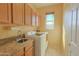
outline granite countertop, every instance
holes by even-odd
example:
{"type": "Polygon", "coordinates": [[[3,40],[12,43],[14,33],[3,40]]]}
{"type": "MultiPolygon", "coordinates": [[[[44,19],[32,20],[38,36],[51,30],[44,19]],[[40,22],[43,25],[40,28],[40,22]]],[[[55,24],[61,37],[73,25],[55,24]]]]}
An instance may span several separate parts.
{"type": "Polygon", "coordinates": [[[17,36],[17,32],[13,31],[3,31],[1,32],[0,30],[0,40],[3,39],[15,36],[17,36]]]}
{"type": "Polygon", "coordinates": [[[28,39],[28,41],[22,43],[18,43],[15,41],[13,41],[4,45],[1,45],[0,48],[0,55],[10,55],[8,56],[12,55],[16,55],[17,52],[21,49],[28,46],[30,42],[34,41],[30,39],[28,39]]]}

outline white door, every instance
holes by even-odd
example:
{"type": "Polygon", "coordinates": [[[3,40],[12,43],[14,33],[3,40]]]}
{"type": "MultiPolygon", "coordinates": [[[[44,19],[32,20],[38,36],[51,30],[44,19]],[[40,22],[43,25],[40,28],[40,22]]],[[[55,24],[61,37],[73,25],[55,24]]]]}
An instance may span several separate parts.
{"type": "MultiPolygon", "coordinates": [[[[68,49],[66,50],[67,51],[67,55],[71,55],[71,56],[79,56],[79,52],[78,52],[79,51],[79,8],[78,9],[76,4],[75,5],[74,4],[69,4],[70,5],[66,4],[65,6],[66,6],[65,8],[67,8],[67,10],[66,9],[64,9],[65,10],[64,12],[66,13],[64,13],[65,18],[64,18],[64,24],[65,26],[64,27],[65,27],[65,39],[66,40],[65,43],[67,44],[65,46],[66,48],[65,49],[68,49]],[[74,7],[76,5],[76,7],[74,7]],[[69,7],[69,6],[71,6],[69,7]],[[72,6],[73,5],[73,6],[72,6]],[[68,8],[67,7],[68,7],[68,8]]],[[[79,5],[79,4],[78,4],[79,5]]]]}
{"type": "Polygon", "coordinates": [[[70,55],[77,55],[77,51],[76,53],[77,49],[77,10],[76,7],[73,11],[72,9],[72,20],[71,31],[71,35],[70,48],[70,55]]]}
{"type": "Polygon", "coordinates": [[[79,8],[77,8],[77,44],[79,47],[79,8]]]}
{"type": "Polygon", "coordinates": [[[65,39],[66,47],[65,45],[66,50],[67,52],[68,50],[67,55],[70,55],[70,47],[71,37],[71,33],[72,21],[72,10],[69,10],[65,12],[64,17],[64,21],[65,33],[65,39]]]}

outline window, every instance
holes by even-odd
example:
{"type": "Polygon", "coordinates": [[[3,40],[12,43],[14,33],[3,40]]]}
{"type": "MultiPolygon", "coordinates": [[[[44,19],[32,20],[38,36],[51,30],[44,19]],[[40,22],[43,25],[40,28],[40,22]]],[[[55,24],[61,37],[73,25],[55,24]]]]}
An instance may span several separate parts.
{"type": "Polygon", "coordinates": [[[47,13],[46,16],[46,29],[50,29],[48,30],[53,29],[54,29],[54,13],[47,13]]]}
{"type": "Polygon", "coordinates": [[[36,21],[35,17],[36,16],[32,16],[32,26],[35,26],[35,19],[36,21]]]}
{"type": "Polygon", "coordinates": [[[32,16],[32,26],[38,26],[38,16],[32,16]]]}
{"type": "Polygon", "coordinates": [[[38,26],[38,16],[36,16],[36,26],[38,26]]]}

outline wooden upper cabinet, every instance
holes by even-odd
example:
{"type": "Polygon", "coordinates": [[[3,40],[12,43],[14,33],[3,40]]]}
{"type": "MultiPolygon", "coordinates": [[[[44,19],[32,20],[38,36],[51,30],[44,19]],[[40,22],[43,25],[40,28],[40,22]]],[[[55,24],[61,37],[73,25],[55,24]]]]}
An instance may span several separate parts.
{"type": "Polygon", "coordinates": [[[32,24],[32,15],[31,11],[32,11],[31,7],[27,4],[25,4],[25,24],[31,26],[32,24]]]}
{"type": "Polygon", "coordinates": [[[9,24],[22,25],[26,25],[31,26],[35,24],[36,26],[37,23],[37,19],[36,21],[37,17],[36,14],[32,8],[31,9],[30,5],[21,3],[12,3],[14,4],[6,3],[1,3],[0,6],[0,25],[1,23],[4,24],[9,24]]]}
{"type": "Polygon", "coordinates": [[[7,24],[11,23],[11,5],[6,3],[1,3],[0,6],[0,25],[2,23],[3,24],[7,24]]]}
{"type": "Polygon", "coordinates": [[[16,4],[12,4],[13,16],[13,24],[22,25],[24,25],[24,4],[18,3],[16,4]]]}

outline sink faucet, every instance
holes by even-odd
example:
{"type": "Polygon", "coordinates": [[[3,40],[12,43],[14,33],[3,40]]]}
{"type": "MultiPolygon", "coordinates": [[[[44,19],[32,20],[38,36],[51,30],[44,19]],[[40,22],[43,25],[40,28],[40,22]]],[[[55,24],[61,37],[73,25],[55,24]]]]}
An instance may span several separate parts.
{"type": "Polygon", "coordinates": [[[21,30],[18,30],[17,32],[17,36],[16,41],[17,41],[21,40],[22,36],[22,34],[21,30]]]}
{"type": "Polygon", "coordinates": [[[25,38],[25,34],[22,34],[24,33],[20,30],[19,29],[17,33],[17,37],[16,41],[23,40],[21,39],[25,38]]]}

